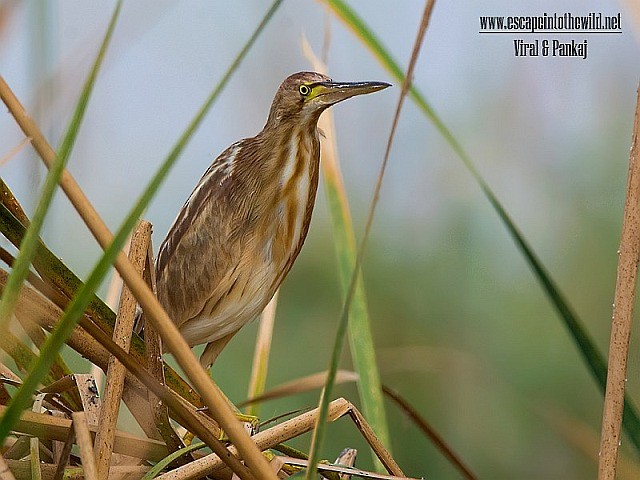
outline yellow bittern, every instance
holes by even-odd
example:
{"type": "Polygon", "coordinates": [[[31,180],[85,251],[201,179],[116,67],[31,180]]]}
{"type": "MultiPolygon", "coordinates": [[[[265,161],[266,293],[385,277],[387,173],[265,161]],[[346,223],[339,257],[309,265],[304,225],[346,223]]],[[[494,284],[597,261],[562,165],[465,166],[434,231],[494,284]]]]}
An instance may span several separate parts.
{"type": "Polygon", "coordinates": [[[254,137],[241,140],[233,144],[217,157],[204,174],[180,211],[159,250],[156,266],[157,297],[190,346],[208,343],[200,359],[205,369],[212,365],[221,351],[240,328],[255,317],[264,309],[291,268],[302,247],[308,231],[318,184],[320,152],[319,134],[317,124],[320,114],[334,104],[354,96],[373,92],[386,88],[390,84],[378,82],[338,83],[319,73],[301,71],[286,78],[276,93],[264,129],[254,137]]]}

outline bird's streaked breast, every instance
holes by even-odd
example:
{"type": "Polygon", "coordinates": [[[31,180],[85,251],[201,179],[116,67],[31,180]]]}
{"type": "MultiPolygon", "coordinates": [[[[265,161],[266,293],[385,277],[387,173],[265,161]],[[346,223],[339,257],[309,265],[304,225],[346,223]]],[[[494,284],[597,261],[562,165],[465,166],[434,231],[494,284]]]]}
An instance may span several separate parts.
{"type": "Polygon", "coordinates": [[[312,208],[315,197],[317,178],[314,182],[314,175],[317,175],[317,157],[319,153],[315,131],[311,135],[299,127],[292,136],[289,145],[286,163],[283,167],[280,183],[281,187],[278,207],[279,223],[282,229],[278,236],[285,252],[293,253],[294,258],[298,253],[307,231],[310,218],[310,203],[312,208]]]}

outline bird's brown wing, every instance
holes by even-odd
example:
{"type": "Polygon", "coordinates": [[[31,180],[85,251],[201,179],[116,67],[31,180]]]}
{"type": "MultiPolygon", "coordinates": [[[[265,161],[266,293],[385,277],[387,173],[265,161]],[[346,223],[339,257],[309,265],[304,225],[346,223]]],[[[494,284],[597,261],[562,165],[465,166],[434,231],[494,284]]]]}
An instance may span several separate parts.
{"type": "Polygon", "coordinates": [[[188,320],[198,316],[222,279],[234,268],[232,262],[234,243],[230,241],[229,218],[237,209],[234,204],[239,195],[229,193],[229,189],[233,189],[233,161],[247,139],[232,145],[216,159],[202,177],[179,213],[160,248],[156,264],[157,290],[158,298],[174,322],[179,326],[188,320]]]}

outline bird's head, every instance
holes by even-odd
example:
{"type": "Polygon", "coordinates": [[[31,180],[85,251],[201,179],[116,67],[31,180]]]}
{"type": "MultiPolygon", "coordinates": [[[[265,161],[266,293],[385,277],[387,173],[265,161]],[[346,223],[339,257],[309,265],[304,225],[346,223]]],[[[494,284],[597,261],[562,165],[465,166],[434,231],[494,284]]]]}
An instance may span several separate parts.
{"type": "Polygon", "coordinates": [[[266,127],[274,127],[284,122],[316,122],[320,114],[328,107],[354,96],[371,93],[389,87],[390,84],[382,82],[354,82],[350,83],[334,82],[327,76],[316,72],[298,72],[285,79],[277,91],[272,104],[266,127]]]}

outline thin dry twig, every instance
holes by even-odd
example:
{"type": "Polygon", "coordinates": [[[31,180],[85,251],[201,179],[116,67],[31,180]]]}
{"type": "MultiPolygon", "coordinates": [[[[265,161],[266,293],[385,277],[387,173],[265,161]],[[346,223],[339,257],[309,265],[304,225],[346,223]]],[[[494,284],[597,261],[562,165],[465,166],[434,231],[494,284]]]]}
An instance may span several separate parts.
{"type": "Polygon", "coordinates": [[[461,474],[466,480],[475,480],[478,478],[462,460],[437,431],[401,396],[389,387],[383,385],[383,392],[397,404],[432,442],[436,447],[452,464],[461,474]]]}
{"type": "MultiPolygon", "coordinates": [[[[65,307],[69,301],[42,281],[34,282],[37,277],[33,276],[30,283],[38,288],[39,294],[26,284],[21,291],[16,310],[16,316],[32,319],[45,329],[51,331],[62,314],[61,308],[65,307]]],[[[123,398],[129,409],[145,433],[151,438],[159,438],[152,413],[148,409],[147,392],[142,382],[131,373],[127,371],[126,376],[126,387],[123,398]]],[[[94,338],[83,328],[75,327],[66,344],[106,372],[109,357],[109,353],[105,347],[111,347],[110,343],[100,342],[94,338]]],[[[207,416],[201,416],[200,420],[207,422],[206,428],[215,437],[220,428],[207,416]]],[[[8,273],[0,268],[0,290],[6,283],[8,273]]],[[[94,324],[86,318],[79,324],[95,328],[94,324]]],[[[192,410],[196,408],[185,403],[185,408],[192,410]]],[[[136,359],[130,356],[129,363],[136,362],[136,359]]],[[[0,344],[7,343],[11,346],[12,342],[3,342],[0,337],[0,344]]],[[[121,355],[128,355],[121,348],[121,355]]]]}
{"type": "Polygon", "coordinates": [[[76,437],[76,442],[79,448],[80,456],[84,471],[84,478],[87,480],[97,480],[99,479],[96,467],[91,435],[88,426],[86,417],[84,412],[73,412],[72,415],[73,427],[76,437]]]}
{"type": "Polygon", "coordinates": [[[51,394],[60,394],[70,391],[76,391],[80,399],[80,408],[85,414],[88,422],[94,425],[98,424],[98,414],[100,406],[100,398],[95,381],[92,375],[88,374],[70,374],[53,383],[41,388],[41,392],[51,394]]]}
{"type": "MultiPolygon", "coordinates": [[[[313,426],[319,410],[316,408],[255,435],[253,439],[260,449],[268,449],[309,431],[313,426]]],[[[158,480],[181,480],[196,479],[213,473],[225,465],[216,454],[211,454],[157,477],[158,480]]],[[[329,421],[333,421],[347,414],[352,406],[347,400],[340,398],[330,403],[328,414],[329,421]]],[[[230,451],[234,451],[236,447],[231,447],[230,451]]]]}
{"type": "MultiPolygon", "coordinates": [[[[327,371],[323,371],[283,383],[272,388],[257,397],[250,398],[242,402],[238,403],[238,406],[243,406],[298,394],[317,389],[322,388],[326,381],[327,375],[327,371]]],[[[357,381],[358,376],[355,372],[347,370],[338,370],[336,373],[335,384],[339,384],[357,381]]]]}
{"type": "Polygon", "coordinates": [[[1,158],[0,159],[0,166],[4,166],[7,163],[16,155],[30,142],[30,138],[25,137],[19,144],[14,147],[1,158]]]}
{"type": "Polygon", "coordinates": [[[598,477],[599,480],[615,480],[621,431],[628,355],[638,263],[640,254],[640,146],[639,142],[640,130],[640,84],[638,89],[630,156],[626,198],[625,202],[620,247],[618,253],[618,266],[613,308],[606,390],[603,411],[598,477]]]}
{"type": "MultiPolygon", "coordinates": [[[[165,346],[172,354],[200,394],[217,422],[222,426],[229,437],[238,448],[240,453],[252,470],[263,478],[276,479],[265,459],[235,416],[230,407],[210,377],[197,360],[189,346],[147,285],[137,272],[124,253],[120,251],[115,261],[116,268],[144,310],[147,320],[151,320],[162,337],[165,346]]],[[[107,250],[113,239],[113,235],[70,173],[65,169],[60,176],[60,185],[71,202],[102,248],[107,250]]],[[[20,127],[26,135],[32,138],[32,144],[49,169],[56,155],[35,123],[28,115],[4,79],[0,75],[0,96],[20,127]]],[[[254,476],[245,466],[232,459],[221,444],[207,441],[209,446],[230,462],[229,466],[243,479],[250,479],[254,476]]]]}

